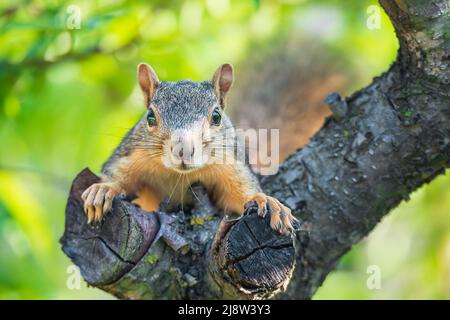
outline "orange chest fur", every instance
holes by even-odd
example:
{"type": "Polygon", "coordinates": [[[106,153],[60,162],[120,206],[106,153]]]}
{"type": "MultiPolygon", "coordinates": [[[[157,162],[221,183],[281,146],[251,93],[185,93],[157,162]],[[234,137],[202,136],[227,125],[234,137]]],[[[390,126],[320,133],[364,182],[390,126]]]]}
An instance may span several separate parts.
{"type": "Polygon", "coordinates": [[[154,210],[165,197],[171,198],[171,202],[181,203],[187,200],[186,195],[187,191],[192,183],[199,182],[207,189],[211,197],[217,206],[222,209],[229,209],[233,211],[240,211],[248,196],[252,191],[249,183],[244,175],[232,165],[222,165],[216,164],[188,173],[179,173],[173,170],[166,168],[159,159],[149,157],[148,151],[142,150],[138,150],[133,152],[122,164],[119,170],[125,188],[129,191],[137,194],[145,202],[149,202],[142,206],[154,210]]]}

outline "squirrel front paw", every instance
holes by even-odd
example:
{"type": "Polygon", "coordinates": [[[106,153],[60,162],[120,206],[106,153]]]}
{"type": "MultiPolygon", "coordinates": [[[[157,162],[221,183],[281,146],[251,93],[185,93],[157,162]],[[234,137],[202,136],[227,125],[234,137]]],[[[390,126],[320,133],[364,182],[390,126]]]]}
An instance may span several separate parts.
{"type": "Polygon", "coordinates": [[[123,190],[115,183],[95,183],[85,190],[81,196],[82,200],[84,200],[84,210],[87,215],[89,225],[93,222],[100,222],[105,214],[111,209],[112,202],[115,196],[120,194],[124,194],[123,190]]]}
{"type": "Polygon", "coordinates": [[[263,193],[257,193],[249,199],[248,203],[252,202],[257,204],[258,208],[257,214],[261,217],[265,217],[268,211],[270,214],[270,224],[273,230],[277,231],[282,234],[288,234],[293,231],[299,222],[292,214],[290,209],[281,203],[280,201],[273,197],[267,195],[263,193]]]}

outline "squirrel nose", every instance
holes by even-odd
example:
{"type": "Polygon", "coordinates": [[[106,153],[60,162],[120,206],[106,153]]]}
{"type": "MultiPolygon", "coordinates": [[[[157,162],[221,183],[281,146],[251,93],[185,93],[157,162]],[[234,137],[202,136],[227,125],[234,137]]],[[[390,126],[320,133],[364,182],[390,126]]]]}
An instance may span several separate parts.
{"type": "Polygon", "coordinates": [[[195,148],[194,144],[188,143],[179,142],[174,145],[173,143],[171,146],[171,151],[174,157],[183,162],[189,162],[192,158],[193,157],[195,152],[195,148]]]}
{"type": "Polygon", "coordinates": [[[193,146],[191,147],[187,146],[183,146],[179,151],[179,157],[183,159],[186,154],[186,158],[192,157],[194,155],[194,151],[195,151],[193,146]]]}

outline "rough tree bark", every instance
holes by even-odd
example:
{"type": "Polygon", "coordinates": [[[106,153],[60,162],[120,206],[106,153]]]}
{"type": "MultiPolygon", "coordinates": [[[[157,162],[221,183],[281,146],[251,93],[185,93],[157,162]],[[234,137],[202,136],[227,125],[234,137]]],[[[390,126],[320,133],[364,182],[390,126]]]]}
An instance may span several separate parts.
{"type": "Polygon", "coordinates": [[[220,219],[202,192],[197,190],[202,197],[190,214],[145,213],[125,200],[114,201],[114,210],[99,229],[86,226],[79,198],[80,189],[97,178],[85,170],[74,183],[67,207],[66,231],[62,239],[63,249],[80,268],[87,282],[122,298],[266,298],[278,293],[277,299],[310,299],[340,257],[372,230],[381,218],[408,196],[411,192],[443,172],[450,165],[450,22],[450,3],[446,0],[379,0],[395,26],[400,45],[398,57],[389,70],[363,89],[344,99],[337,94],[330,94],[326,100],[334,114],[305,147],[292,155],[281,165],[279,174],[262,178],[263,190],[291,206],[303,226],[294,239],[276,236],[264,221],[256,217],[250,206],[244,219],[219,223],[220,219]]]}

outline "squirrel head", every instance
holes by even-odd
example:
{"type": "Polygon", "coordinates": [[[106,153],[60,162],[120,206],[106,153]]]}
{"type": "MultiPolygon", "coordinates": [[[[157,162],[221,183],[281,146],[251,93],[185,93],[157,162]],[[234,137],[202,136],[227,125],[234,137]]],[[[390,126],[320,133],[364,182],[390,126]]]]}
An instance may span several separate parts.
{"type": "Polygon", "coordinates": [[[160,81],[152,68],[148,64],[142,63],[138,67],[138,82],[144,95],[147,111],[142,120],[145,124],[148,134],[146,143],[152,147],[148,148],[155,156],[159,158],[166,167],[182,173],[187,173],[201,168],[211,163],[224,160],[219,158],[224,156],[225,151],[232,149],[228,130],[233,128],[229,119],[224,113],[225,104],[227,95],[233,83],[233,67],[229,64],[222,64],[214,74],[211,81],[196,82],[189,80],[173,82],[160,81]]]}

